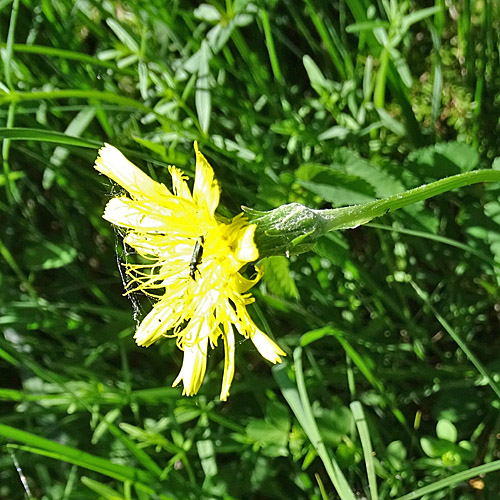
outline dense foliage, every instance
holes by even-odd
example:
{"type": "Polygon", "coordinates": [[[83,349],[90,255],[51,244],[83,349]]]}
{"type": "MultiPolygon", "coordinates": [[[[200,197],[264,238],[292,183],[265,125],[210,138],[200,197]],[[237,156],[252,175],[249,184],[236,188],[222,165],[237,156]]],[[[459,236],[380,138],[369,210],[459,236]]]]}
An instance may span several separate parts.
{"type": "Polygon", "coordinates": [[[338,207],[384,197],[453,174],[480,168],[500,168],[500,70],[499,61],[500,6],[495,0],[449,0],[232,1],[220,2],[134,1],[0,0],[2,70],[0,100],[3,170],[0,174],[0,400],[0,497],[60,499],[291,499],[338,498],[369,498],[420,498],[428,489],[426,498],[497,499],[500,486],[498,439],[500,435],[500,277],[500,185],[466,187],[385,216],[369,226],[331,234],[317,242],[314,251],[293,258],[275,257],[264,260],[265,275],[250,311],[255,321],[288,352],[286,363],[271,370],[249,341],[237,345],[235,380],[228,403],[218,402],[223,357],[220,349],[212,352],[205,382],[196,398],[181,397],[181,388],[171,388],[183,355],[168,338],[148,349],[136,347],[132,338],[136,323],[152,305],[142,296],[123,297],[122,263],[128,256],[119,236],[101,217],[106,200],[118,190],[92,169],[103,141],[118,147],[153,177],[166,183],[170,163],[193,175],[193,141],[197,139],[222,185],[221,216],[235,216],[243,205],[264,210],[295,201],[315,208],[338,207]]]}

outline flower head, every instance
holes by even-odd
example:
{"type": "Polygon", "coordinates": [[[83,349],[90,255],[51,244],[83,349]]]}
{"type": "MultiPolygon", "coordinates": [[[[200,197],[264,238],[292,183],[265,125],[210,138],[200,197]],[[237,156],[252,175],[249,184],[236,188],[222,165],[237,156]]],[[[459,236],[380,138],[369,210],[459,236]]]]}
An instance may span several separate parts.
{"type": "Polygon", "coordinates": [[[262,272],[257,267],[254,279],[247,279],[239,272],[243,267],[257,259],[259,255],[254,241],[255,225],[250,225],[241,213],[230,222],[214,214],[219,202],[220,188],[211,166],[199,150],[195,141],[196,169],[193,190],[188,189],[187,179],[178,168],[171,166],[172,190],[152,179],[129,161],[115,148],[107,144],[102,148],[94,167],[126,189],[130,196],[119,196],[108,201],[103,218],[125,230],[124,243],[134,248],[145,263],[125,264],[131,280],[129,291],[141,291],[156,299],[153,308],[137,328],[135,338],[138,344],[146,347],[162,337],[175,337],[178,346],[184,353],[182,368],[173,385],[184,382],[184,395],[195,395],[199,389],[205,374],[208,345],[216,347],[219,339],[223,339],[225,351],[225,365],[220,399],[226,401],[234,374],[235,330],[246,338],[250,338],[262,356],[273,363],[280,362],[284,352],[254,324],[245,307],[254,301],[248,291],[260,279],[262,272]]]}

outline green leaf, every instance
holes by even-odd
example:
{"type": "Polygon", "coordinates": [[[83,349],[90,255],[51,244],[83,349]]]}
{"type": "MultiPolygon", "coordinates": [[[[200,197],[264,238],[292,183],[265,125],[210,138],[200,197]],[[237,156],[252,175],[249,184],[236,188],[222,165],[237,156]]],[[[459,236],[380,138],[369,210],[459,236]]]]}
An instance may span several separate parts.
{"type": "Polygon", "coordinates": [[[401,23],[401,28],[403,32],[407,31],[411,25],[416,23],[433,15],[441,11],[443,9],[439,6],[435,6],[433,7],[425,8],[404,16],[401,23]]]}
{"type": "Polygon", "coordinates": [[[388,459],[393,467],[397,470],[401,470],[402,469],[407,457],[407,451],[403,444],[401,440],[397,440],[390,443],[387,447],[386,452],[388,459]]]}
{"type": "Polygon", "coordinates": [[[123,44],[133,53],[139,52],[139,46],[133,36],[132,37],[124,27],[113,18],[107,18],[106,22],[123,44]]]}
{"type": "Polygon", "coordinates": [[[195,18],[208,22],[213,23],[220,21],[221,16],[220,12],[213,6],[206,4],[202,4],[195,8],[193,12],[195,18]]]}
{"type": "Polygon", "coordinates": [[[384,28],[389,28],[390,26],[389,22],[380,20],[373,21],[368,21],[356,23],[346,26],[346,32],[351,33],[359,33],[365,31],[371,31],[377,28],[383,27],[384,28]]]}
{"type": "Polygon", "coordinates": [[[407,132],[405,126],[390,115],[385,109],[381,108],[376,108],[377,113],[378,113],[382,123],[385,127],[400,137],[406,136],[407,132]]]}
{"type": "Polygon", "coordinates": [[[203,41],[201,46],[198,64],[198,74],[196,88],[195,100],[197,113],[201,129],[206,135],[208,132],[210,123],[211,107],[211,96],[209,84],[209,71],[210,49],[207,42],[203,41]]]}
{"type": "Polygon", "coordinates": [[[352,432],[353,424],[354,424],[352,411],[346,406],[337,403],[333,405],[332,409],[315,408],[314,413],[319,430],[326,444],[330,446],[338,446],[352,432]]]}
{"type": "Polygon", "coordinates": [[[327,86],[327,81],[324,76],[320,69],[315,62],[310,56],[306,55],[303,58],[303,63],[312,86],[320,95],[321,91],[327,86]]]}
{"type": "Polygon", "coordinates": [[[457,439],[457,430],[453,423],[446,419],[442,419],[438,421],[436,428],[436,434],[438,438],[449,441],[455,443],[457,439]]]}
{"type": "Polygon", "coordinates": [[[213,441],[209,439],[205,439],[197,441],[196,445],[198,453],[203,470],[206,477],[215,477],[218,472],[217,464],[215,459],[216,455],[215,447],[213,441]]]}
{"type": "Polygon", "coordinates": [[[149,75],[148,65],[143,61],[139,59],[138,65],[139,87],[142,99],[146,100],[148,97],[149,75]]]}
{"type": "Polygon", "coordinates": [[[395,177],[379,166],[371,163],[364,159],[356,152],[346,148],[340,148],[334,152],[332,160],[332,167],[337,168],[342,168],[347,174],[359,177],[371,185],[374,195],[380,199],[405,190],[405,185],[395,177]]]}
{"type": "Polygon", "coordinates": [[[272,443],[286,444],[287,440],[287,434],[269,422],[262,420],[255,420],[246,425],[246,433],[253,440],[263,444],[272,443]]]}
{"type": "Polygon", "coordinates": [[[420,442],[422,449],[427,456],[431,458],[439,458],[443,456],[446,452],[453,451],[454,449],[453,443],[448,442],[450,441],[439,439],[422,437],[420,442]]]}
{"type": "Polygon", "coordinates": [[[337,139],[341,140],[346,138],[350,131],[347,128],[337,125],[326,130],[318,135],[318,140],[322,141],[332,139],[337,139]]]}
{"type": "MultiPolygon", "coordinates": [[[[85,131],[96,115],[96,108],[84,108],[78,113],[65,130],[65,135],[72,137],[80,137],[83,132],[85,131]]],[[[50,164],[56,167],[60,167],[64,162],[69,154],[70,150],[61,146],[55,147],[55,149],[50,159],[50,164]]],[[[49,189],[56,178],[53,168],[47,167],[44,172],[43,181],[42,181],[44,189],[49,189]]]]}

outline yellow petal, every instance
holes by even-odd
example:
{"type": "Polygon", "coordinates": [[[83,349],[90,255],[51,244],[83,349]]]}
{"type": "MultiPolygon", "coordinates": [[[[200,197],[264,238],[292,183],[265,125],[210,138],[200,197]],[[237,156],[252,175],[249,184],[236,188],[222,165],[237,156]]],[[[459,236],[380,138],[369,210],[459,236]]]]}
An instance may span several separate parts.
{"type": "Polygon", "coordinates": [[[116,182],[128,191],[134,198],[154,198],[172,195],[166,186],[153,180],[146,174],[132,163],[116,148],[106,143],[99,151],[99,156],[95,163],[95,168],[116,182]]]}
{"type": "Polygon", "coordinates": [[[197,213],[193,208],[189,209],[181,198],[171,197],[163,199],[164,203],[160,205],[146,200],[133,200],[127,197],[117,197],[109,201],[104,211],[103,218],[116,225],[142,232],[161,232],[170,235],[178,235],[187,238],[194,238],[199,236],[200,222],[197,218],[197,213]]]}
{"type": "Polygon", "coordinates": [[[164,258],[169,264],[178,261],[182,262],[184,266],[188,266],[192,253],[192,241],[184,237],[171,235],[168,236],[162,235],[147,234],[135,232],[129,232],[124,239],[124,242],[135,249],[143,256],[154,256],[158,258],[164,258]]]}
{"type": "Polygon", "coordinates": [[[168,168],[172,178],[172,187],[175,195],[188,200],[192,200],[192,196],[186,181],[187,177],[183,175],[182,171],[172,165],[168,168]]]}
{"type": "Polygon", "coordinates": [[[239,294],[243,294],[247,292],[251,288],[260,280],[263,275],[263,268],[255,266],[255,269],[257,273],[253,279],[248,279],[243,276],[239,273],[236,273],[233,275],[232,286],[235,292],[239,294]]]}
{"type": "Polygon", "coordinates": [[[171,224],[166,215],[160,214],[160,218],[149,215],[150,213],[145,206],[141,206],[135,201],[125,197],[118,197],[110,200],[106,206],[103,216],[104,219],[118,226],[144,231],[148,231],[152,230],[159,231],[171,231],[171,224]]]}
{"type": "Polygon", "coordinates": [[[251,340],[259,352],[264,358],[273,363],[278,363],[282,361],[280,356],[285,356],[286,354],[282,349],[265,334],[256,327],[250,335],[251,340]]]}
{"type": "Polygon", "coordinates": [[[259,255],[258,250],[254,242],[254,236],[257,225],[253,224],[247,226],[239,232],[239,237],[237,240],[237,245],[234,252],[237,259],[243,262],[251,262],[257,260],[259,255]]]}
{"type": "Polygon", "coordinates": [[[171,306],[165,301],[159,301],[142,321],[135,333],[134,338],[139,346],[147,347],[160,338],[164,336],[172,328],[174,321],[171,321],[175,318],[171,306]]]}
{"type": "Polygon", "coordinates": [[[212,168],[204,156],[198,149],[197,141],[194,145],[196,156],[196,163],[195,180],[193,190],[193,199],[198,206],[206,208],[212,217],[219,203],[220,189],[218,182],[214,177],[214,173],[212,168]]]}
{"type": "Polygon", "coordinates": [[[184,387],[183,394],[189,396],[195,395],[198,391],[203,381],[206,369],[207,352],[208,336],[206,336],[191,345],[184,346],[184,353],[183,364],[179,374],[172,385],[174,387],[182,381],[184,387]]]}
{"type": "Polygon", "coordinates": [[[224,372],[220,397],[220,401],[226,401],[229,395],[229,391],[234,375],[235,368],[234,363],[235,345],[234,334],[232,326],[230,323],[226,323],[227,326],[225,334],[223,335],[225,352],[225,357],[224,372]]]}

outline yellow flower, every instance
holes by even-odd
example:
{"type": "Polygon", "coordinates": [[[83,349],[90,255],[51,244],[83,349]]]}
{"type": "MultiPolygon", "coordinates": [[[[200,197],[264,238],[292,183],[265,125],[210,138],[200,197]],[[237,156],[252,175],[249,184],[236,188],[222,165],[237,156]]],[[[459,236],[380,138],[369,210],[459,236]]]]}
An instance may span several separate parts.
{"type": "Polygon", "coordinates": [[[126,189],[131,197],[119,196],[108,202],[103,217],[113,224],[126,230],[125,243],[133,248],[145,259],[146,263],[126,265],[133,291],[142,291],[156,299],[153,308],[138,327],[134,337],[138,345],[147,347],[162,337],[176,337],[177,346],[184,352],[182,368],[173,385],[184,382],[184,395],[195,395],[199,389],[205,374],[208,345],[215,348],[220,337],[224,340],[225,364],[220,400],[226,400],[234,374],[235,329],[246,338],[250,338],[262,356],[273,363],[280,362],[284,352],[254,324],[245,307],[254,301],[248,291],[261,277],[262,271],[256,268],[256,277],[248,280],[239,271],[247,264],[256,260],[259,254],[254,241],[255,225],[249,225],[242,213],[229,222],[214,214],[219,202],[220,189],[211,166],[200,152],[195,141],[196,169],[192,194],[182,172],[175,167],[169,167],[172,183],[172,192],[164,184],[156,182],[129,161],[115,147],[106,144],[101,150],[94,167],[126,189]]]}

